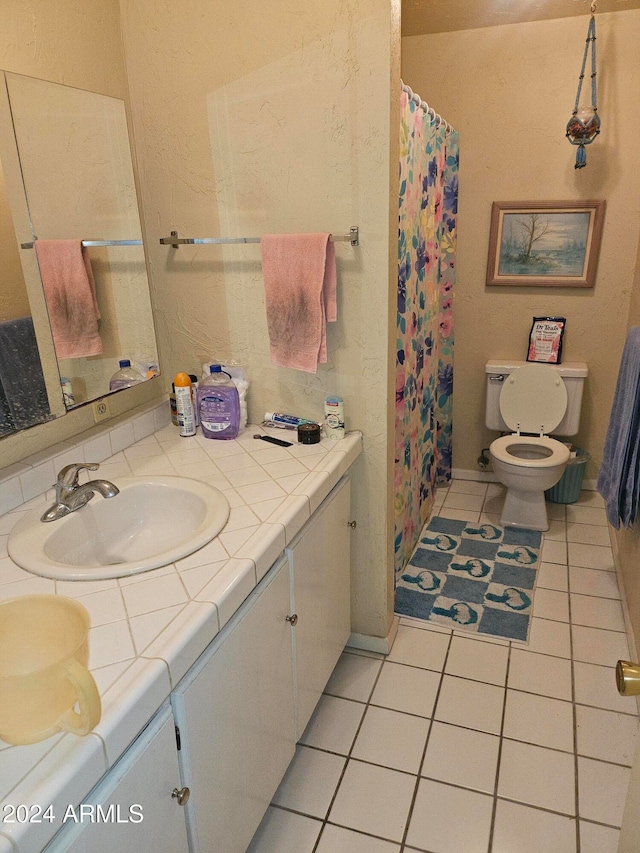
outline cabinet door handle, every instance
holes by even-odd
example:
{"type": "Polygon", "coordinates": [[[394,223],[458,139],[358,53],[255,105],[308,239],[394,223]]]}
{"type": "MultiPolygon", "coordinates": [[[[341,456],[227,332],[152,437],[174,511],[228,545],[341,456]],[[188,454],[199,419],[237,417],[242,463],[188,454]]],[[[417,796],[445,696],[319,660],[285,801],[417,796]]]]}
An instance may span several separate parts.
{"type": "Polygon", "coordinates": [[[179,805],[184,806],[188,802],[190,795],[190,790],[187,786],[180,789],[174,788],[171,795],[173,798],[177,799],[179,805]]]}
{"type": "Polygon", "coordinates": [[[291,626],[295,626],[297,623],[298,619],[298,615],[294,613],[294,614],[286,616],[285,621],[290,622],[291,626]]]}
{"type": "Polygon", "coordinates": [[[357,524],[356,520],[350,520],[352,521],[348,521],[347,524],[350,528],[355,529],[357,525],[357,524]]]}

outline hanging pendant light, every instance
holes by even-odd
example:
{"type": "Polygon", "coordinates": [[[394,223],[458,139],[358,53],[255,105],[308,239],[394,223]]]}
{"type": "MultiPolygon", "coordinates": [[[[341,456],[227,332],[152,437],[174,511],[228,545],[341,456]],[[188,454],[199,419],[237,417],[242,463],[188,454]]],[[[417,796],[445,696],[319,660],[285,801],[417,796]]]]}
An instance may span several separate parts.
{"type": "Polygon", "coordinates": [[[566,126],[566,136],[570,143],[577,146],[575,169],[586,167],[586,153],[585,146],[593,141],[600,132],[600,118],[597,112],[596,83],[596,29],[595,18],[596,2],[593,0],[590,8],[591,16],[588,28],[586,42],[573,113],[566,126]],[[591,104],[580,104],[580,100],[588,53],[591,46],[591,104]]]}

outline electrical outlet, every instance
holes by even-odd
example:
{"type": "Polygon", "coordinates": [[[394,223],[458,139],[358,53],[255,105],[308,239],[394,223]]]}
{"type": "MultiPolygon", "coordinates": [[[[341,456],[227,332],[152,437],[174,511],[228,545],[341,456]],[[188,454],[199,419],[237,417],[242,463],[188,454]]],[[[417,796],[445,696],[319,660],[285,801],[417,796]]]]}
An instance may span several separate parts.
{"type": "Polygon", "coordinates": [[[92,407],[94,418],[94,422],[98,423],[110,417],[111,414],[109,404],[106,398],[92,403],[92,407]]]}

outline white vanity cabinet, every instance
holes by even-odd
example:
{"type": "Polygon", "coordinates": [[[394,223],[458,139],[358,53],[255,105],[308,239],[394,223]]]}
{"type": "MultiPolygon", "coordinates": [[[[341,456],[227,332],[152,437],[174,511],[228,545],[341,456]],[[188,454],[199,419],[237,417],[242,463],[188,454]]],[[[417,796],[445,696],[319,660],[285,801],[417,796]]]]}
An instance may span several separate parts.
{"type": "Polygon", "coordinates": [[[244,853],[294,753],[295,738],[292,645],[290,621],[290,577],[288,561],[282,556],[259,587],[250,595],[222,633],[203,654],[171,696],[181,741],[180,760],[183,783],[192,790],[186,809],[191,853],[244,853]]]}
{"type": "Polygon", "coordinates": [[[175,717],[180,732],[182,783],[192,791],[186,810],[191,853],[244,853],[249,844],[295,752],[295,744],[305,726],[350,635],[350,485],[347,479],[340,482],[221,633],[189,672],[171,696],[175,717]]]}
{"type": "Polygon", "coordinates": [[[298,739],[304,730],[350,635],[350,481],[344,480],[339,483],[286,551],[291,562],[293,582],[292,607],[297,617],[294,634],[296,673],[296,733],[298,739]]]}
{"type": "Polygon", "coordinates": [[[174,790],[178,793],[181,787],[174,720],[168,703],[153,719],[109,772],[85,798],[82,803],[67,807],[65,825],[46,847],[45,853],[110,853],[114,851],[153,851],[157,853],[189,853],[184,808],[172,794],[174,790]]]}

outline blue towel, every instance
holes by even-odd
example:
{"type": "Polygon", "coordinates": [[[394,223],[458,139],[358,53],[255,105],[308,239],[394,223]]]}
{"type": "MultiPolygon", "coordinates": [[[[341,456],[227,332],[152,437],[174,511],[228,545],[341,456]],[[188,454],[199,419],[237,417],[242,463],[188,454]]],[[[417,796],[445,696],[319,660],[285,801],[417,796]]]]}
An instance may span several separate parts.
{"type": "Polygon", "coordinates": [[[31,317],[24,317],[0,323],[0,435],[41,423],[50,417],[50,409],[38,349],[31,317]]]}
{"type": "Polygon", "coordinates": [[[638,474],[640,462],[639,450],[640,434],[640,326],[633,326],[628,331],[621,360],[605,443],[602,462],[597,481],[597,489],[605,501],[607,517],[612,526],[618,529],[621,523],[628,528],[635,520],[638,508],[640,480],[638,474]]]}

